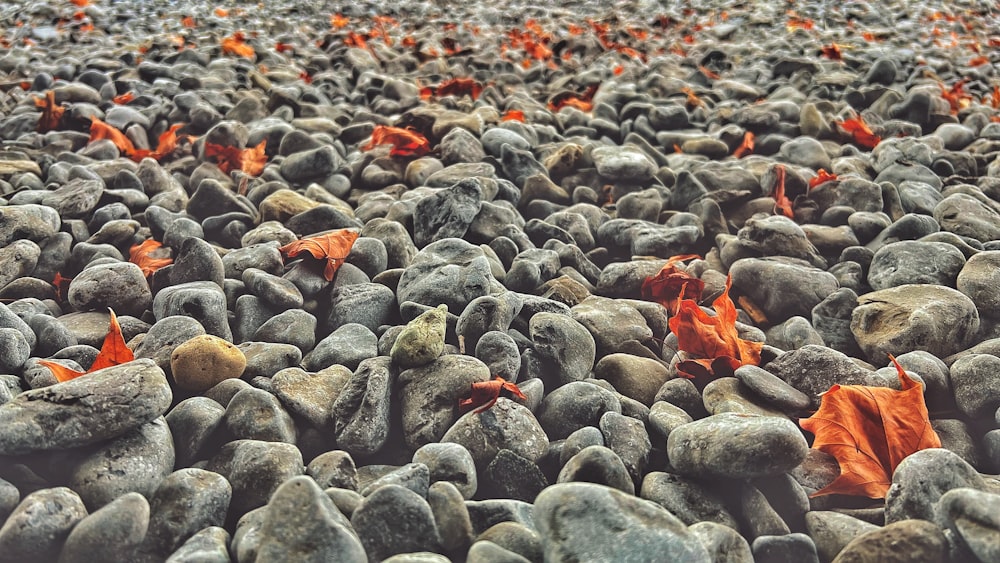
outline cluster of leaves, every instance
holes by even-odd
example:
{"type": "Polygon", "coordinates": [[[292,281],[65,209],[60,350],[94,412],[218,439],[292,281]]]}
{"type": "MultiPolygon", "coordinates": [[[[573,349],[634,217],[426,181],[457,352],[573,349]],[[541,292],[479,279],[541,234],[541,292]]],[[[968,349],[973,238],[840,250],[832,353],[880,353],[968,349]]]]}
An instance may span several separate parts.
{"type": "Polygon", "coordinates": [[[48,368],[59,382],[65,382],[98,370],[132,361],[134,357],[132,350],[127,347],[116,316],[113,310],[109,309],[110,315],[110,323],[109,330],[104,340],[100,351],[90,368],[82,372],[71,369],[57,362],[38,359],[38,363],[48,368]]]}

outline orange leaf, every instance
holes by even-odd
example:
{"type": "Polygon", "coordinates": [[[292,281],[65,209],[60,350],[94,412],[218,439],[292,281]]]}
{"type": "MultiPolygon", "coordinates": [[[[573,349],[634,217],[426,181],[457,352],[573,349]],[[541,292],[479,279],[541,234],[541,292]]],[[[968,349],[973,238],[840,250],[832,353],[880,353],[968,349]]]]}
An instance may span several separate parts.
{"type": "Polygon", "coordinates": [[[668,322],[670,330],[677,336],[679,349],[692,358],[679,362],[676,367],[678,374],[684,377],[696,379],[701,383],[708,379],[731,375],[732,371],[742,365],[759,365],[762,343],[747,341],[739,338],[735,325],[737,314],[734,304],[729,296],[732,276],[727,276],[725,291],[712,303],[717,315],[711,316],[701,309],[693,299],[680,299],[677,312],[668,322]]]}
{"type": "Polygon", "coordinates": [[[72,278],[66,278],[61,275],[61,273],[57,272],[51,284],[56,288],[56,297],[59,302],[64,303],[67,301],[68,291],[72,278]]]}
{"type": "Polygon", "coordinates": [[[339,13],[330,16],[330,21],[332,28],[339,29],[347,26],[349,22],[349,19],[339,13]]]}
{"type": "Polygon", "coordinates": [[[840,47],[835,43],[828,46],[823,46],[821,50],[821,54],[826,57],[832,60],[837,61],[842,61],[842,53],[840,47]]]}
{"type": "Polygon", "coordinates": [[[712,80],[717,80],[721,77],[718,74],[704,66],[698,65],[698,70],[706,77],[712,80]]]}
{"type": "Polygon", "coordinates": [[[78,7],[85,7],[89,5],[89,0],[70,0],[70,2],[74,5],[78,7]]]}
{"type": "Polygon", "coordinates": [[[504,113],[500,121],[514,121],[525,122],[525,117],[523,111],[519,110],[509,110],[504,113]]]}
{"type": "Polygon", "coordinates": [[[275,45],[275,50],[280,53],[289,52],[294,51],[294,47],[292,45],[278,41],[275,45]]]}
{"type": "Polygon", "coordinates": [[[229,15],[229,11],[221,7],[217,7],[214,11],[215,15],[219,17],[228,17],[229,15]]]}
{"type": "Polygon", "coordinates": [[[196,27],[195,19],[191,16],[184,16],[181,21],[183,26],[188,28],[192,28],[196,27]]]}
{"type": "Polygon", "coordinates": [[[249,45],[245,43],[245,38],[242,33],[237,32],[232,36],[223,38],[221,42],[221,46],[223,54],[229,54],[243,57],[253,59],[255,55],[254,49],[249,45]]]}
{"type": "Polygon", "coordinates": [[[159,136],[156,150],[149,155],[159,162],[175,150],[178,142],[176,132],[185,125],[183,124],[174,124],[165,132],[159,136]]]}
{"type": "Polygon", "coordinates": [[[800,427],[815,434],[813,448],[835,456],[842,472],[834,481],[811,496],[841,494],[861,496],[875,499],[884,498],[889,488],[894,470],[904,458],[919,450],[941,447],[940,439],[931,427],[921,385],[910,379],[894,357],[890,356],[898,374],[902,390],[855,385],[833,385],[822,397],[819,410],[810,418],[800,420],[800,427]]]}
{"type": "Polygon", "coordinates": [[[972,67],[981,66],[989,63],[990,61],[988,57],[982,55],[973,58],[968,62],[968,66],[972,67]]]}
{"type": "Polygon", "coordinates": [[[389,144],[394,147],[389,151],[391,156],[422,156],[430,153],[430,143],[424,136],[413,130],[380,125],[375,127],[372,133],[371,141],[361,149],[370,150],[380,145],[389,144]]]}
{"type": "Polygon", "coordinates": [[[327,281],[332,281],[336,271],[349,254],[354,243],[360,235],[356,232],[346,229],[342,229],[328,233],[307,238],[292,242],[279,248],[279,251],[287,257],[296,257],[304,252],[310,254],[313,258],[326,261],[324,276],[327,281]]]}
{"type": "Polygon", "coordinates": [[[751,131],[746,131],[740,146],[735,149],[733,156],[738,159],[748,154],[752,153],[755,145],[755,136],[751,131]]]}
{"type": "Polygon", "coordinates": [[[42,109],[42,115],[38,123],[37,128],[37,132],[45,132],[57,129],[60,126],[62,118],[65,112],[65,108],[56,104],[54,91],[50,90],[45,93],[45,98],[34,97],[35,106],[42,109]]]}
{"type": "Polygon", "coordinates": [[[134,360],[133,352],[126,345],[116,316],[113,310],[109,309],[110,313],[110,326],[99,353],[90,368],[84,372],[77,372],[55,362],[44,360],[37,360],[40,364],[50,369],[59,382],[64,382],[101,369],[126,363],[134,360]]]}
{"type": "Polygon", "coordinates": [[[91,117],[90,137],[88,142],[92,142],[103,139],[109,139],[115,144],[123,155],[130,157],[137,152],[132,142],[124,133],[114,127],[103,122],[95,117],[91,117]]]}
{"type": "Polygon", "coordinates": [[[794,218],[794,214],[791,202],[785,193],[785,188],[786,170],[784,165],[776,165],[776,183],[773,194],[775,201],[775,212],[779,211],[788,218],[794,218]]]}
{"type": "Polygon", "coordinates": [[[824,169],[821,168],[818,172],[816,177],[815,177],[810,180],[808,185],[810,189],[814,188],[819,185],[826,182],[830,181],[834,181],[838,179],[838,176],[835,174],[829,173],[824,169]]]}
{"type": "Polygon", "coordinates": [[[483,88],[479,82],[469,78],[454,78],[443,82],[436,87],[426,87],[421,89],[420,93],[422,98],[426,99],[431,96],[437,96],[439,97],[452,95],[457,96],[469,95],[471,99],[476,100],[480,94],[483,88]]]}
{"type": "Polygon", "coordinates": [[[699,300],[705,285],[702,280],[693,276],[686,271],[677,268],[677,263],[686,260],[700,258],[700,256],[693,254],[672,256],[656,275],[648,277],[644,280],[641,289],[642,298],[660,303],[669,312],[676,311],[678,300],[682,299],[699,300]]]}
{"type": "Polygon", "coordinates": [[[212,159],[223,172],[228,174],[231,170],[241,170],[251,175],[256,176],[260,174],[266,162],[266,138],[255,147],[243,149],[231,146],[227,146],[210,143],[205,143],[205,157],[212,159]]]}
{"type": "Polygon", "coordinates": [[[850,134],[854,143],[862,147],[870,149],[874,148],[881,141],[880,137],[876,136],[862,118],[858,117],[848,119],[844,121],[837,121],[836,124],[840,126],[843,130],[850,134]]]}
{"type": "Polygon", "coordinates": [[[126,104],[134,100],[135,96],[132,92],[127,92],[127,93],[116,96],[112,99],[113,103],[120,105],[126,104]]]}
{"type": "Polygon", "coordinates": [[[469,398],[460,400],[459,405],[460,412],[464,413],[474,409],[476,414],[482,413],[492,407],[498,399],[502,390],[506,390],[510,392],[515,396],[523,400],[528,399],[515,383],[509,382],[499,376],[494,379],[484,382],[476,382],[471,384],[471,393],[469,398]]]}
{"type": "Polygon", "coordinates": [[[556,95],[547,103],[550,110],[557,111],[564,107],[574,107],[584,112],[590,112],[593,108],[592,99],[599,86],[595,84],[588,87],[583,93],[579,95],[567,92],[562,92],[556,95]]]}
{"type": "Polygon", "coordinates": [[[132,246],[129,251],[129,262],[133,263],[139,266],[144,276],[148,278],[157,270],[164,266],[171,264],[173,260],[169,257],[154,257],[151,255],[163,248],[161,243],[153,239],[148,239],[142,243],[132,246]]]}
{"type": "Polygon", "coordinates": [[[942,95],[948,102],[951,107],[951,113],[956,114],[962,109],[968,106],[973,98],[965,91],[964,86],[968,79],[964,79],[957,81],[949,90],[942,84],[939,85],[942,91],[942,95]]]}

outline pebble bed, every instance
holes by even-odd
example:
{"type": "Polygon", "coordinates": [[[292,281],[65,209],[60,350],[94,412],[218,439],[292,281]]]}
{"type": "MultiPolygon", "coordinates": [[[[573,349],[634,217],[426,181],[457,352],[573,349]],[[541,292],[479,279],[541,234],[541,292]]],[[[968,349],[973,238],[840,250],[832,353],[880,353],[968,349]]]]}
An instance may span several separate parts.
{"type": "Polygon", "coordinates": [[[220,3],[5,0],[0,12],[0,562],[158,562],[373,561],[984,562],[1000,562],[1000,20],[993,2],[697,2],[570,2],[548,9],[539,3],[303,2],[220,3]],[[832,385],[899,386],[889,353],[920,383],[941,448],[921,450],[898,463],[886,499],[813,494],[841,471],[800,426],[832,385]],[[701,303],[709,306],[731,276],[741,338],[764,343],[761,362],[707,382],[677,376],[678,341],[668,328],[669,311],[640,290],[673,255],[699,254],[680,267],[705,282],[701,303]],[[341,228],[360,235],[330,282],[319,260],[283,255],[279,246],[341,228]],[[108,330],[110,306],[136,359],[59,384],[41,358],[81,370],[93,362],[108,330]],[[93,117],[124,133],[137,150],[152,149],[173,124],[180,142],[170,153],[134,159],[109,137],[91,140],[93,117]],[[418,157],[370,141],[379,126],[409,127],[427,137],[431,153],[418,157]],[[518,385],[525,398],[506,392],[484,412],[459,411],[474,385],[499,376],[518,385]],[[222,165],[208,145],[264,150],[262,171],[222,165]],[[153,239],[172,263],[150,274],[129,260],[132,246],[153,239]],[[42,110],[47,95],[66,111],[51,129],[42,110]],[[452,78],[473,79],[475,90],[434,89],[452,78]],[[871,133],[848,130],[859,115],[871,133]]]}

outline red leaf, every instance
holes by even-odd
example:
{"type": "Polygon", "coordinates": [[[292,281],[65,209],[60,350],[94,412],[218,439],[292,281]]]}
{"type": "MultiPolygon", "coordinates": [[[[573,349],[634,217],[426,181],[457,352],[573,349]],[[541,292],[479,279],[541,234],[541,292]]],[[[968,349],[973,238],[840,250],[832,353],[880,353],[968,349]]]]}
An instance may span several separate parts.
{"type": "Polygon", "coordinates": [[[266,138],[256,146],[251,148],[241,149],[236,147],[211,143],[205,143],[205,157],[212,159],[223,172],[228,174],[231,170],[241,170],[251,175],[256,176],[260,174],[266,163],[266,138]]]}
{"type": "Polygon", "coordinates": [[[192,28],[196,27],[195,19],[191,16],[184,16],[181,21],[183,26],[188,28],[192,28]]]}
{"type": "Polygon", "coordinates": [[[862,147],[869,149],[873,149],[881,141],[880,137],[876,136],[862,118],[858,117],[836,122],[842,129],[851,135],[854,143],[862,147]]]}
{"type": "Polygon", "coordinates": [[[35,106],[42,109],[42,115],[38,123],[36,128],[38,132],[45,132],[57,129],[60,127],[65,110],[63,106],[56,104],[54,91],[48,90],[43,98],[34,97],[35,106]]]}
{"type": "Polygon", "coordinates": [[[122,155],[130,157],[137,152],[132,142],[124,133],[112,126],[107,124],[95,117],[91,117],[90,137],[88,142],[92,142],[103,139],[109,139],[117,146],[122,155]]]}
{"type": "Polygon", "coordinates": [[[64,382],[101,369],[126,363],[134,360],[133,352],[126,345],[116,316],[113,310],[109,309],[110,313],[110,326],[99,353],[90,368],[84,372],[77,372],[55,362],[44,360],[37,360],[40,364],[50,369],[59,382],[64,382]]]}
{"type": "Polygon", "coordinates": [[[430,143],[424,136],[413,130],[380,125],[374,128],[370,142],[360,149],[367,151],[380,145],[389,144],[393,147],[390,151],[390,156],[424,156],[430,152],[430,143]]]}
{"type": "Polygon", "coordinates": [[[215,8],[214,12],[216,16],[224,18],[229,16],[229,11],[221,7],[216,7],[218,8],[215,8]]]}
{"type": "Polygon", "coordinates": [[[349,24],[349,19],[345,17],[342,14],[338,13],[330,16],[330,23],[333,28],[338,29],[345,27],[349,24]]]}
{"type": "Polygon", "coordinates": [[[521,391],[516,384],[507,381],[501,377],[496,377],[495,379],[484,382],[476,382],[471,384],[471,393],[469,398],[460,400],[459,405],[460,412],[464,413],[474,409],[476,414],[482,413],[492,407],[498,399],[502,390],[506,390],[510,392],[515,396],[523,400],[528,399],[521,391]]]}
{"type": "Polygon", "coordinates": [[[570,92],[562,92],[556,95],[548,102],[548,106],[551,111],[558,111],[564,107],[574,107],[584,112],[590,112],[593,108],[592,99],[597,90],[600,85],[595,84],[588,87],[583,93],[578,95],[570,92]]]}
{"type": "Polygon", "coordinates": [[[686,271],[677,268],[677,263],[687,260],[701,258],[695,254],[672,256],[656,275],[648,277],[644,280],[641,289],[642,298],[660,303],[669,313],[674,312],[677,308],[678,300],[682,299],[699,300],[705,284],[702,280],[693,276],[686,271]]]}
{"type": "Polygon", "coordinates": [[[252,59],[256,56],[254,50],[250,45],[246,44],[244,35],[240,32],[236,32],[231,36],[223,38],[221,42],[222,54],[235,55],[252,59]]]}
{"type": "Polygon", "coordinates": [[[519,110],[507,110],[501,118],[501,121],[514,121],[525,122],[525,117],[523,111],[519,110]]]}
{"type": "Polygon", "coordinates": [[[835,174],[829,173],[824,169],[821,168],[817,173],[818,175],[810,180],[808,185],[810,189],[817,187],[819,185],[829,181],[834,181],[838,179],[838,176],[835,174]]]}
{"type": "Polygon", "coordinates": [[[471,99],[476,100],[480,94],[483,88],[481,84],[473,79],[467,78],[454,78],[443,82],[436,87],[425,87],[420,89],[420,95],[422,99],[428,99],[434,96],[440,97],[453,95],[458,96],[468,95],[471,99]]]}
{"type": "Polygon", "coordinates": [[[785,191],[786,170],[784,166],[780,164],[775,166],[776,176],[776,184],[774,188],[773,197],[775,200],[775,214],[779,211],[788,218],[794,219],[794,214],[791,200],[786,196],[785,191]]]}
{"type": "Polygon", "coordinates": [[[295,241],[279,248],[279,251],[287,257],[296,257],[303,253],[309,253],[314,259],[326,260],[326,265],[324,271],[324,278],[328,281],[332,281],[337,270],[349,254],[354,243],[360,235],[356,232],[346,229],[342,229],[328,233],[295,241]]]}
{"type": "Polygon", "coordinates": [[[717,315],[711,316],[701,309],[693,299],[682,299],[679,303],[677,313],[667,321],[670,329],[677,337],[679,349],[692,358],[679,362],[676,367],[679,375],[704,382],[708,378],[714,378],[731,375],[732,371],[741,365],[759,365],[762,343],[747,341],[739,338],[735,325],[737,313],[729,294],[731,277],[727,276],[725,291],[712,303],[717,315]]]}
{"type": "Polygon", "coordinates": [[[278,41],[275,45],[275,50],[280,53],[289,52],[294,52],[294,46],[278,41]]]}
{"type": "Polygon", "coordinates": [[[133,263],[139,266],[144,276],[148,278],[157,270],[164,266],[171,264],[173,259],[169,257],[154,257],[153,254],[162,254],[165,252],[160,251],[163,247],[161,243],[153,239],[148,239],[142,243],[132,246],[129,251],[129,262],[133,263]]]}
{"type": "Polygon", "coordinates": [[[800,427],[815,434],[813,448],[835,456],[842,472],[835,480],[812,495],[843,494],[869,497],[875,499],[884,498],[890,486],[893,472],[902,460],[911,454],[922,449],[941,447],[941,442],[930,424],[921,384],[910,379],[894,357],[890,357],[897,370],[902,390],[855,385],[834,385],[822,396],[820,409],[810,418],[800,420],[800,427]]]}
{"type": "Polygon", "coordinates": [[[70,2],[74,5],[78,7],[85,7],[89,5],[89,0],[70,0],[70,2]]]}
{"type": "Polygon", "coordinates": [[[112,99],[113,103],[120,105],[126,104],[132,101],[135,97],[132,92],[125,92],[127,93],[116,96],[112,99]]]}
{"type": "Polygon", "coordinates": [[[823,46],[821,50],[821,54],[826,57],[832,60],[838,61],[842,61],[842,53],[840,47],[835,43],[828,46],[823,46]]]}
{"type": "Polygon", "coordinates": [[[733,156],[738,159],[748,154],[752,153],[755,145],[755,136],[751,131],[746,131],[740,146],[735,149],[733,153],[733,156]]]}
{"type": "Polygon", "coordinates": [[[72,278],[66,278],[61,275],[61,273],[57,272],[51,284],[56,288],[56,295],[59,302],[64,303],[67,301],[68,291],[72,278]]]}

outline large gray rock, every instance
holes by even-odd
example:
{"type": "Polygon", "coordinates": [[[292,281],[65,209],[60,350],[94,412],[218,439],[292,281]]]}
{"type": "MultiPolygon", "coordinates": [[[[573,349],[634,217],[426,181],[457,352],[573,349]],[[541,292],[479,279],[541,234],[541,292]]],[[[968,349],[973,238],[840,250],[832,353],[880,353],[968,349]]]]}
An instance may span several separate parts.
{"type": "Polygon", "coordinates": [[[918,284],[908,284],[865,294],[859,298],[859,304],[852,313],[851,330],[858,344],[870,360],[881,362],[886,354],[898,355],[915,350],[923,350],[942,358],[967,348],[979,329],[980,319],[975,304],[965,295],[954,289],[934,285],[918,284]]]}
{"type": "Polygon", "coordinates": [[[942,242],[900,241],[885,245],[876,251],[868,272],[867,281],[873,289],[880,290],[907,284],[929,284],[954,287],[957,276],[966,262],[965,257],[959,249],[950,244],[942,242]]]}
{"type": "Polygon", "coordinates": [[[398,377],[398,393],[400,400],[402,421],[406,444],[415,450],[426,444],[439,441],[459,417],[458,407],[460,400],[470,396],[472,384],[491,380],[489,368],[475,357],[451,354],[442,356],[425,365],[403,371],[398,377]]]}
{"type": "Polygon", "coordinates": [[[703,546],[681,521],[659,505],[605,486],[589,483],[563,483],[548,487],[536,498],[534,506],[534,520],[541,539],[546,561],[619,561],[626,552],[630,562],[681,561],[695,563],[708,563],[711,559],[703,546]]]}
{"type": "Polygon", "coordinates": [[[734,262],[730,269],[733,287],[748,297],[759,306],[771,323],[779,323],[793,316],[809,316],[814,307],[839,288],[836,278],[828,272],[784,258],[745,258],[734,262]]]}
{"type": "Polygon", "coordinates": [[[44,450],[64,449],[89,445],[120,436],[162,415],[171,405],[172,393],[163,371],[151,359],[140,359],[128,363],[99,370],[63,383],[25,392],[0,407],[0,454],[12,455],[44,450]]]}
{"type": "Polygon", "coordinates": [[[808,345],[798,349],[781,355],[767,364],[765,369],[810,398],[813,409],[819,407],[822,394],[828,391],[832,385],[875,385],[877,380],[875,373],[860,366],[849,357],[838,351],[818,345],[808,345]]]}
{"type": "Polygon", "coordinates": [[[0,531],[0,555],[6,562],[47,563],[56,559],[67,537],[75,525],[87,516],[87,512],[81,499],[71,489],[63,487],[38,490],[26,496],[6,520],[0,531]]]}
{"type": "Polygon", "coordinates": [[[886,524],[911,519],[934,520],[934,504],[948,491],[958,488],[973,488],[981,491],[986,489],[986,481],[974,468],[952,451],[939,448],[919,450],[902,460],[893,473],[892,482],[885,499],[885,512],[886,524]]]}
{"type": "Polygon", "coordinates": [[[120,496],[100,509],[88,515],[73,527],[59,555],[58,563],[114,563],[131,556],[134,549],[140,545],[147,532],[150,512],[149,504],[144,496],[136,492],[130,492],[120,496]]]}
{"type": "Polygon", "coordinates": [[[463,311],[472,299],[500,291],[502,287],[493,276],[488,259],[482,249],[460,239],[448,238],[431,243],[419,251],[399,279],[397,297],[400,303],[409,301],[434,307],[445,303],[450,311],[463,311]]]}

